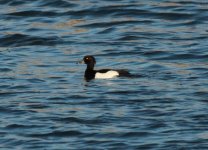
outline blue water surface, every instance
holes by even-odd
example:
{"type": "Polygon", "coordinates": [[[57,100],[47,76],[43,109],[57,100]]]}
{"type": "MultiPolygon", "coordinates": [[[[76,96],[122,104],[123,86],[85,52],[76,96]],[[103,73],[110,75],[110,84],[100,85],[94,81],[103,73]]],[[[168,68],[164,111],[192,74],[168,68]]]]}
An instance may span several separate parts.
{"type": "Polygon", "coordinates": [[[193,149],[208,150],[208,144],[208,57],[208,1],[204,0],[113,0],[82,0],[0,0],[0,116],[0,149],[4,150],[19,149],[63,150],[68,149],[150,149],[156,150],[185,149],[189,150],[193,149]],[[97,58],[96,68],[128,69],[135,76],[131,78],[120,78],[85,81],[83,76],[86,65],[76,65],[77,61],[82,59],[84,55],[93,55],[97,58]]]}

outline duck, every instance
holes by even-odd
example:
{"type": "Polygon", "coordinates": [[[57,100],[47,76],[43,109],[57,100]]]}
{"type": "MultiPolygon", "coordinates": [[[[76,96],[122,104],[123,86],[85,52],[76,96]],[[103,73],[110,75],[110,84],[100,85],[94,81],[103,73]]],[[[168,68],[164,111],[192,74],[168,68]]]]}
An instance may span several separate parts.
{"type": "Polygon", "coordinates": [[[96,64],[96,60],[94,56],[90,55],[86,55],[88,56],[84,56],[82,61],[79,63],[85,64],[87,65],[84,76],[86,80],[89,80],[87,81],[94,79],[108,79],[118,77],[130,77],[131,75],[127,70],[119,69],[121,70],[108,69],[94,70],[95,64],[96,64]]]}

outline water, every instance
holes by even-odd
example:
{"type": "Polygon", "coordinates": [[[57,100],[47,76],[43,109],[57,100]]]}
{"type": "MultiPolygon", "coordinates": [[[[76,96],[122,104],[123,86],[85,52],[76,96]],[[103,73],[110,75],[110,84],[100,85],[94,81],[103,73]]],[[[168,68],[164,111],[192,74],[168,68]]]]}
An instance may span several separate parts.
{"type": "Polygon", "coordinates": [[[208,72],[208,2],[204,0],[168,0],[152,1],[118,0],[114,1],[106,0],[101,1],[91,0],[82,1],[68,0],[0,0],[0,101],[0,149],[42,149],[46,150],[65,149],[185,149],[208,149],[208,84],[207,80],[208,72]],[[104,80],[93,80],[87,83],[83,78],[84,71],[86,66],[75,64],[85,55],[94,55],[97,60],[96,68],[109,68],[128,69],[136,78],[119,78],[104,80]]]}

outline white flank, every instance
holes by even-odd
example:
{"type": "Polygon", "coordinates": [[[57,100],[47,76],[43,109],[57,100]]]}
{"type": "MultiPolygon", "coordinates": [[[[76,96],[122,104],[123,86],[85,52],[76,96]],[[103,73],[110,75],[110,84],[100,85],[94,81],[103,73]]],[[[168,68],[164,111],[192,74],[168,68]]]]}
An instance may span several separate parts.
{"type": "Polygon", "coordinates": [[[115,77],[119,75],[117,71],[110,70],[112,71],[109,71],[105,73],[98,73],[98,71],[95,75],[95,78],[103,79],[107,79],[115,77]]]}

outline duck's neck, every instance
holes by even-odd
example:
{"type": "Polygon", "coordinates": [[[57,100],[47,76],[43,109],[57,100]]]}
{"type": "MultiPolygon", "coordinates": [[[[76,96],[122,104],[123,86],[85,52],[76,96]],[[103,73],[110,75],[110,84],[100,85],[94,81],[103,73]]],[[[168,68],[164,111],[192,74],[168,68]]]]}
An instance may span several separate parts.
{"type": "Polygon", "coordinates": [[[87,64],[87,69],[85,70],[93,71],[94,69],[94,64],[92,62],[91,64],[87,64]]]}
{"type": "Polygon", "coordinates": [[[95,77],[94,64],[87,64],[87,67],[85,71],[85,79],[90,80],[94,78],[95,77]]]}

